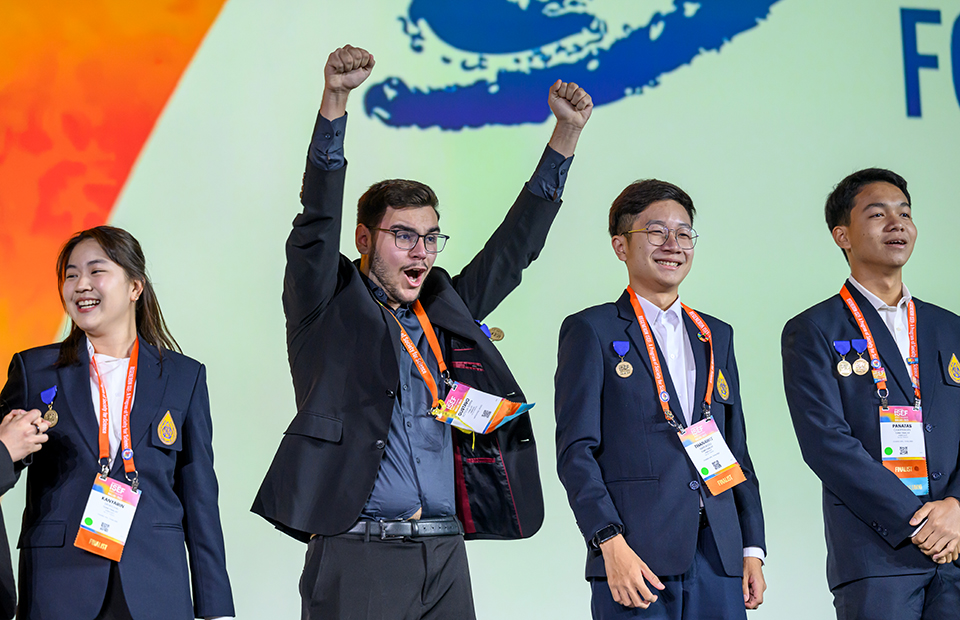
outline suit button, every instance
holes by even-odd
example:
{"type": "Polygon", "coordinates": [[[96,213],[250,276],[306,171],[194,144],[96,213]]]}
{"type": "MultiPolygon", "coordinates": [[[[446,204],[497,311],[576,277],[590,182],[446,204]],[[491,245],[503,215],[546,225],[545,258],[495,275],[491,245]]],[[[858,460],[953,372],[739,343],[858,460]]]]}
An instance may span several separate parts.
{"type": "Polygon", "coordinates": [[[382,440],[377,440],[375,446],[376,444],[376,448],[381,450],[385,448],[385,442],[382,440]]]}
{"type": "Polygon", "coordinates": [[[878,529],[879,526],[877,522],[875,521],[874,520],[871,524],[871,527],[875,529],[878,529]]]}
{"type": "Polygon", "coordinates": [[[395,398],[395,392],[392,390],[387,389],[385,393],[388,398],[395,398]]]}
{"type": "Polygon", "coordinates": [[[699,481],[694,480],[690,482],[688,486],[689,486],[690,489],[695,491],[699,489],[700,485],[699,481]]]}
{"type": "Polygon", "coordinates": [[[933,472],[930,477],[934,480],[938,480],[942,477],[942,473],[938,471],[937,472],[933,472]]]}
{"type": "Polygon", "coordinates": [[[882,529],[880,533],[885,537],[888,535],[888,531],[886,529],[882,529]]]}
{"type": "Polygon", "coordinates": [[[933,428],[932,424],[928,424],[925,424],[924,428],[926,432],[931,432],[933,428]]]}

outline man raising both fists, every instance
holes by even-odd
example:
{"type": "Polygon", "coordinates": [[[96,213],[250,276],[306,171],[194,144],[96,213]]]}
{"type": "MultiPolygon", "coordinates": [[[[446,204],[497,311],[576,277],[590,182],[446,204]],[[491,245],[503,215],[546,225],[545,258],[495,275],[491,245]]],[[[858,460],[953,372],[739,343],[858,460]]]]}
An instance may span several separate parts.
{"type": "Polygon", "coordinates": [[[345,171],[344,144],[347,96],[367,79],[375,65],[372,54],[348,45],[331,53],[324,70],[325,88],[309,152],[301,195],[303,210],[295,219],[286,247],[287,259],[283,296],[289,358],[298,407],[252,508],[283,531],[309,544],[300,586],[304,618],[475,618],[464,538],[512,539],[533,536],[543,521],[543,503],[531,423],[523,414],[488,434],[465,435],[433,416],[455,383],[516,403],[527,400],[490,338],[479,324],[520,282],[522,270],[537,258],[560,206],[560,196],[581,130],[592,112],[592,100],[581,87],[558,81],[549,87],[548,102],[558,122],[536,170],[483,249],[455,277],[433,264],[449,239],[440,229],[437,195],[425,184],[409,180],[385,180],[371,186],[359,199],[354,242],[361,258],[353,262],[339,252],[345,171]]]}

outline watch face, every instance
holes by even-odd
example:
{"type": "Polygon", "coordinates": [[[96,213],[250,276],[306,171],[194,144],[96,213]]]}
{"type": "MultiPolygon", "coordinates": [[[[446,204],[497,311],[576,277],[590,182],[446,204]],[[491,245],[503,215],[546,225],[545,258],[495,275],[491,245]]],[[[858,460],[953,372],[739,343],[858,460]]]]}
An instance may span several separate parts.
{"type": "Polygon", "coordinates": [[[604,542],[614,537],[620,533],[620,529],[618,526],[611,524],[598,531],[594,538],[594,543],[597,547],[604,542]]]}

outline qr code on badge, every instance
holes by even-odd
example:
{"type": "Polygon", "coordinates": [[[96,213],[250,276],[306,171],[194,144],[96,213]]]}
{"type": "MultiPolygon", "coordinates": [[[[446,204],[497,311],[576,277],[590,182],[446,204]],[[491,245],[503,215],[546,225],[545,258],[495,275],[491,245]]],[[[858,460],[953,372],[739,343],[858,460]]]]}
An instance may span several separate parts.
{"type": "Polygon", "coordinates": [[[719,470],[721,467],[721,463],[718,461],[713,461],[711,465],[714,470],[719,470]]]}
{"type": "Polygon", "coordinates": [[[901,456],[909,454],[908,453],[908,447],[904,446],[900,446],[899,449],[899,453],[901,456]]]}

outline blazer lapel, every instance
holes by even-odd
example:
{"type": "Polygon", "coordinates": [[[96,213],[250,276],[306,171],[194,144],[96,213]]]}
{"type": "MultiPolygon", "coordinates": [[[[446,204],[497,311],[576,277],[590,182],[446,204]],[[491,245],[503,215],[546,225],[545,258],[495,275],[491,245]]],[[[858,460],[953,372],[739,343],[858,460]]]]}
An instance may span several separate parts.
{"type": "MultiPolygon", "coordinates": [[[[900,351],[886,324],[870,303],[853,285],[848,285],[847,289],[859,307],[867,323],[872,335],[888,379],[888,390],[891,376],[901,391],[905,401],[901,400],[901,404],[913,404],[914,398],[912,384],[903,361],[900,351]]],[[[891,389],[890,404],[898,404],[891,389]]],[[[869,351],[863,355],[869,361],[869,351]]],[[[851,314],[850,318],[856,323],[851,314]]]]}
{"type": "MultiPolygon", "coordinates": [[[[649,375],[649,379],[653,384],[655,394],[657,393],[653,368],[644,338],[631,302],[628,291],[624,291],[616,303],[620,318],[626,322],[625,333],[635,348],[649,375]]],[[[686,426],[686,421],[682,411],[674,384],[664,361],[665,357],[653,335],[655,348],[660,359],[665,384],[669,397],[668,403],[673,414],[686,426]]]]}
{"type": "MultiPolygon", "coordinates": [[[[161,373],[161,364],[158,349],[147,343],[141,337],[140,344],[134,401],[130,416],[131,445],[136,447],[144,438],[153,425],[161,404],[166,385],[170,372],[161,373]]],[[[116,459],[115,466],[122,460],[116,459]]]]}
{"type": "Polygon", "coordinates": [[[933,388],[940,382],[939,348],[933,322],[928,320],[924,311],[925,303],[913,297],[917,313],[917,333],[920,374],[920,386],[922,399],[921,408],[927,412],[934,411],[932,404],[937,391],[933,388]]]}
{"type": "Polygon", "coordinates": [[[61,423],[72,424],[76,426],[78,433],[94,456],[91,468],[95,465],[99,452],[98,434],[99,427],[98,422],[99,412],[94,411],[89,374],[89,356],[84,338],[78,348],[78,363],[58,369],[58,375],[62,391],[68,405],[70,416],[65,416],[61,410],[61,423]]]}
{"type": "MultiPolygon", "coordinates": [[[[705,401],[707,383],[709,372],[709,345],[701,341],[697,335],[700,331],[684,310],[682,314],[687,336],[692,348],[696,368],[695,387],[694,393],[691,397],[693,422],[699,421],[702,409],[702,405],[705,401]]],[[[711,404],[714,398],[711,394],[711,404]]]]}

